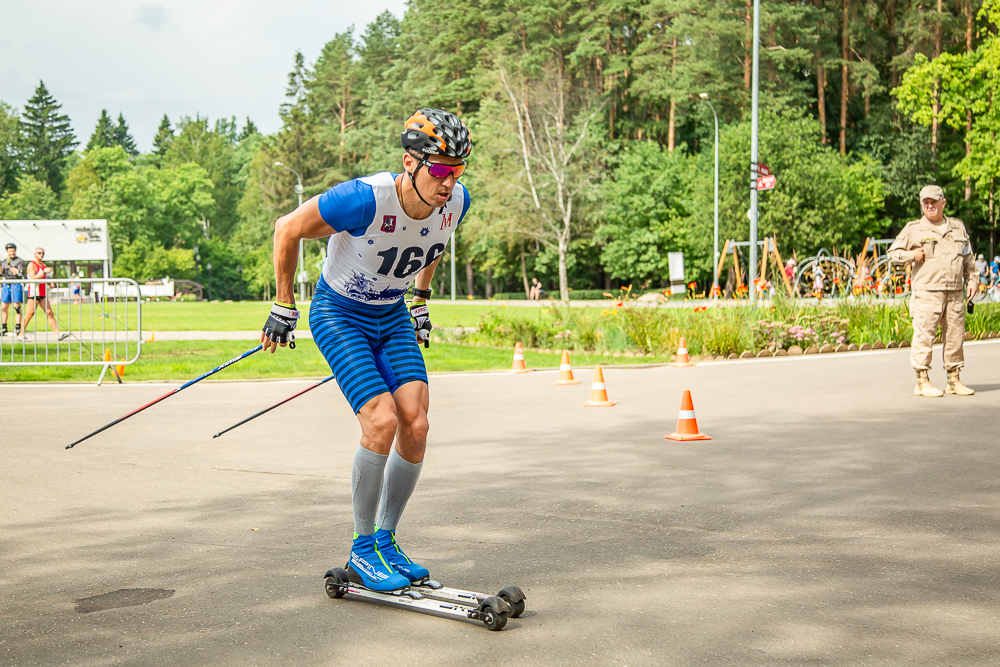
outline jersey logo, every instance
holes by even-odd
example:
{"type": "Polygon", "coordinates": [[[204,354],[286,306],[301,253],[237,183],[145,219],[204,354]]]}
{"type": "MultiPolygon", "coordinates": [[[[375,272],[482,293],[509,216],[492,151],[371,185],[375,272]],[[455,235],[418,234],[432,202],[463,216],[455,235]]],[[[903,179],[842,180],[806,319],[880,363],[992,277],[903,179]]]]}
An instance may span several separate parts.
{"type": "Polygon", "coordinates": [[[381,231],[387,233],[392,233],[395,231],[396,223],[396,216],[392,215],[383,215],[383,222],[381,226],[381,231]]]}
{"type": "Polygon", "coordinates": [[[442,214],[442,219],[441,226],[439,231],[446,228],[450,228],[452,223],[452,212],[447,214],[442,214]]]}

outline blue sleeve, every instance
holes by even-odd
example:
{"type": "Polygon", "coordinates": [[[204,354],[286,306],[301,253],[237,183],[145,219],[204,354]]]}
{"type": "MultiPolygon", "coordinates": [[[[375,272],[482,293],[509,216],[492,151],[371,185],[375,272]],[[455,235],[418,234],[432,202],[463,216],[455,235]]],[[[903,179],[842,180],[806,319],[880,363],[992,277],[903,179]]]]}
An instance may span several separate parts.
{"type": "Polygon", "coordinates": [[[471,197],[467,188],[463,185],[462,189],[464,196],[464,200],[462,209],[460,217],[458,223],[456,227],[461,223],[470,207],[471,203],[471,197]]]}
{"type": "Polygon", "coordinates": [[[319,196],[318,204],[321,218],[337,232],[347,232],[356,237],[364,234],[374,219],[376,204],[373,188],[369,185],[356,179],[339,184],[319,196]]]}

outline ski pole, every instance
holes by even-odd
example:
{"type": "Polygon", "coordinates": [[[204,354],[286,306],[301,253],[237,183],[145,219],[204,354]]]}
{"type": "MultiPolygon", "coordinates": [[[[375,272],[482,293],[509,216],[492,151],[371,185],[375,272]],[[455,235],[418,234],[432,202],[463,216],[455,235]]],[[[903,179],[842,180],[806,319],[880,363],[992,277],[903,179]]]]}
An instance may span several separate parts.
{"type": "Polygon", "coordinates": [[[210,371],[188,382],[166,394],[121,417],[78,440],[66,446],[66,449],[71,449],[76,445],[90,438],[169,397],[194,384],[263,349],[263,345],[259,344],[254,348],[230,360],[210,371]]]}
{"type": "Polygon", "coordinates": [[[252,415],[222,431],[214,435],[212,439],[217,438],[225,433],[238,427],[292,400],[297,397],[306,393],[333,379],[333,375],[319,381],[313,385],[271,406],[252,415]]]}

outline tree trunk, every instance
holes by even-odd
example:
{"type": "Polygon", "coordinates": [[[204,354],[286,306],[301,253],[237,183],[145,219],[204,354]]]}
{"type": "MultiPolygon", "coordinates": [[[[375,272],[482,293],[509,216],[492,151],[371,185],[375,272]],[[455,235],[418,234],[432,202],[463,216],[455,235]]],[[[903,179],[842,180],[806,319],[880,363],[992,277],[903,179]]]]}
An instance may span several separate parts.
{"type": "Polygon", "coordinates": [[[994,194],[994,179],[991,179],[990,184],[988,207],[988,211],[990,223],[990,257],[995,256],[996,215],[994,205],[995,201],[994,194]]]}
{"type": "MultiPolygon", "coordinates": [[[[931,125],[931,147],[932,155],[936,157],[938,145],[939,116],[941,108],[940,102],[941,82],[939,76],[935,80],[933,94],[933,113],[931,125]]],[[[938,15],[934,30],[934,45],[933,58],[938,57],[942,51],[943,32],[941,22],[943,11],[943,0],[937,0],[937,13],[938,15]]]]}
{"type": "Polygon", "coordinates": [[[474,296],[474,280],[473,267],[471,259],[467,259],[465,263],[467,295],[470,297],[474,296]]]}
{"type": "MultiPolygon", "coordinates": [[[[675,145],[676,102],[674,96],[670,96],[668,129],[667,146],[668,152],[673,152],[675,145]]],[[[671,75],[674,74],[676,62],[677,37],[675,36],[672,41],[671,75]]]]}
{"type": "Polygon", "coordinates": [[[815,55],[817,78],[817,102],[819,121],[822,129],[821,138],[821,144],[825,145],[827,142],[827,127],[826,104],[825,94],[826,80],[825,69],[821,63],[820,59],[821,55],[818,50],[815,55]]]}
{"type": "Polygon", "coordinates": [[[745,52],[744,71],[744,79],[745,87],[749,92],[752,82],[752,46],[753,32],[752,27],[753,5],[752,0],[747,0],[746,5],[746,38],[745,42],[746,46],[745,52]]]}
{"type": "Polygon", "coordinates": [[[849,78],[847,62],[850,54],[849,49],[849,0],[843,0],[842,52],[842,71],[841,94],[840,117],[840,132],[839,136],[840,152],[846,155],[846,138],[847,114],[849,95],[849,78]]]}
{"type": "MultiPolygon", "coordinates": [[[[889,0],[887,8],[887,23],[888,47],[887,60],[891,62],[896,53],[895,16],[895,0],[889,0]]],[[[895,65],[891,65],[890,78],[890,88],[896,88],[899,84],[897,69],[895,65]]]]}
{"type": "Polygon", "coordinates": [[[568,239],[564,236],[560,236],[558,243],[558,263],[559,277],[560,299],[565,302],[569,301],[568,290],[568,278],[566,257],[568,252],[568,239]]]}
{"type": "Polygon", "coordinates": [[[485,271],[485,295],[486,299],[490,299],[493,295],[493,291],[492,270],[489,266],[485,271]]]}
{"type": "Polygon", "coordinates": [[[520,261],[524,292],[527,299],[530,294],[530,288],[526,270],[526,264],[525,257],[524,244],[523,239],[520,242],[520,261]]]}
{"type": "MultiPolygon", "coordinates": [[[[967,53],[971,53],[973,49],[973,0],[967,0],[964,5],[964,10],[966,21],[966,41],[967,53]]],[[[967,108],[966,117],[967,122],[966,127],[967,132],[966,136],[965,149],[967,159],[971,153],[971,143],[969,140],[973,125],[973,115],[971,107],[967,108]]],[[[972,194],[971,179],[966,177],[965,182],[964,197],[965,201],[971,200],[972,194]]],[[[993,257],[993,241],[991,235],[991,243],[990,256],[993,257]]]]}

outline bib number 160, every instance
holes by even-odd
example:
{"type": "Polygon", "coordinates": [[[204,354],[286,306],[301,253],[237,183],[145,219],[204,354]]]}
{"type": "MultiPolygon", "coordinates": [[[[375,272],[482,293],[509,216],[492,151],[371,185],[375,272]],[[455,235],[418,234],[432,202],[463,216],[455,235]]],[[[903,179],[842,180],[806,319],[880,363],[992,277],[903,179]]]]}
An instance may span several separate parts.
{"type": "Polygon", "coordinates": [[[376,254],[383,260],[376,272],[380,275],[387,276],[391,273],[396,278],[403,279],[413,274],[437,260],[444,253],[445,245],[439,243],[431,246],[428,250],[425,259],[423,248],[415,246],[405,248],[400,254],[398,246],[390,248],[376,254]]]}

